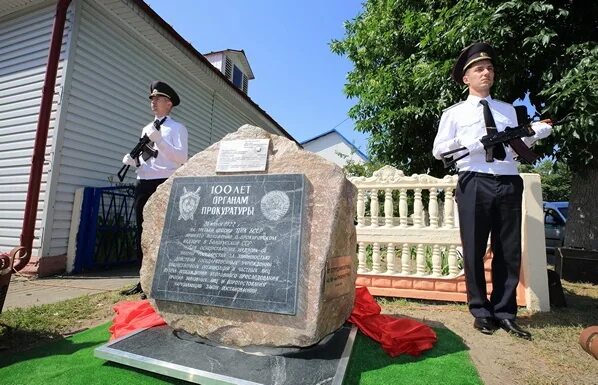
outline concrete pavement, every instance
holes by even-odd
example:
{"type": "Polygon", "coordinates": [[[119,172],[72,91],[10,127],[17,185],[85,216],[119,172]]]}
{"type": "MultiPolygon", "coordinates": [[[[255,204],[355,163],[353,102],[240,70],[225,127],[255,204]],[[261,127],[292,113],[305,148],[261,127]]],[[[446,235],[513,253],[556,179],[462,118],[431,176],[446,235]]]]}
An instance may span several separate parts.
{"type": "Polygon", "coordinates": [[[75,275],[69,275],[32,279],[22,276],[13,274],[4,305],[3,311],[16,308],[22,308],[45,304],[53,303],[86,295],[111,291],[131,287],[139,281],[139,267],[131,267],[92,272],[75,275]]]}

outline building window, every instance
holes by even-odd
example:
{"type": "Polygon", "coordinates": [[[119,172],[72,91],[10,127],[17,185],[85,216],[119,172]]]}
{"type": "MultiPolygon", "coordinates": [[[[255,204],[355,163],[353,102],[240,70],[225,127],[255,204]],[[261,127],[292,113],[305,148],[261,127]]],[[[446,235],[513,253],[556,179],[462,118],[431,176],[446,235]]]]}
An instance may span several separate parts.
{"type": "Polygon", "coordinates": [[[241,70],[235,65],[233,68],[233,74],[232,81],[235,86],[240,89],[242,89],[243,83],[243,74],[241,70]]]}

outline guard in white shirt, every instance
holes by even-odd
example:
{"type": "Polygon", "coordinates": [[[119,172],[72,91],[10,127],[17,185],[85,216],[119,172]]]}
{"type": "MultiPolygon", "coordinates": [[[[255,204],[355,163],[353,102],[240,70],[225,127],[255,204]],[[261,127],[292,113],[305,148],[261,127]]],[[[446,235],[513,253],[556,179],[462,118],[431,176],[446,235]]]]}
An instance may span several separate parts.
{"type": "MultiPolygon", "coordinates": [[[[180,104],[179,97],[172,87],[161,81],[153,81],[150,86],[150,106],[155,116],[154,121],[142,128],[141,137],[147,136],[151,141],[144,148],[142,153],[137,159],[133,159],[130,154],[126,154],[122,160],[123,164],[135,167],[137,174],[137,181],[134,204],[136,212],[137,232],[136,243],[138,259],[141,264],[143,257],[141,246],[141,238],[143,219],[143,209],[150,196],[156,191],[157,187],[173,174],[176,169],[187,161],[188,153],[188,133],[186,128],[169,116],[173,107],[180,104]]],[[[140,283],[134,287],[121,293],[126,295],[142,293],[142,298],[144,297],[140,283]]]]}
{"type": "MultiPolygon", "coordinates": [[[[523,182],[518,173],[516,155],[512,148],[501,143],[486,149],[480,140],[485,136],[504,131],[506,127],[517,127],[516,109],[510,104],[493,99],[490,95],[495,73],[493,64],[496,59],[494,49],[488,44],[479,42],[466,47],[460,54],[453,68],[452,76],[454,81],[469,88],[469,95],[467,99],[450,107],[443,112],[433,147],[433,154],[438,159],[443,159],[441,154],[466,146],[469,155],[456,162],[459,174],[456,196],[458,206],[469,310],[475,318],[474,327],[485,334],[493,334],[499,327],[519,337],[530,339],[531,334],[517,325],[515,321],[517,311],[516,290],[519,280],[521,256],[521,222],[523,182]],[[492,292],[489,300],[487,295],[483,261],[489,234],[493,253],[492,266],[492,292]]],[[[545,123],[535,123],[531,126],[536,134],[521,139],[529,148],[536,140],[549,136],[552,127],[545,123]]]]}

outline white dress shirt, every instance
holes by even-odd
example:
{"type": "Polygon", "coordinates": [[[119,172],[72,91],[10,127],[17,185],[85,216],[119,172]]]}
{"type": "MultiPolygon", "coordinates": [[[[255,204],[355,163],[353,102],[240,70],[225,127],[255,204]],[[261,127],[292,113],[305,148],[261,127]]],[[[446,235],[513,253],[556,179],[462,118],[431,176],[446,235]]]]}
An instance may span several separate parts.
{"type": "MultiPolygon", "coordinates": [[[[480,103],[481,97],[469,95],[467,99],[448,108],[443,112],[433,147],[433,155],[438,159],[442,159],[442,153],[466,146],[469,155],[455,163],[459,171],[471,171],[496,175],[518,175],[517,167],[518,162],[514,160],[515,153],[510,146],[505,146],[506,157],[503,161],[495,159],[491,162],[486,162],[486,153],[480,139],[487,134],[483,113],[483,107],[480,103]]],[[[502,132],[507,127],[514,127],[518,126],[515,109],[512,105],[492,98],[488,95],[487,100],[495,122],[497,131],[502,132]]],[[[537,140],[550,135],[551,127],[545,123],[534,123],[532,127],[536,133],[534,136],[521,138],[529,148],[537,140]]],[[[454,153],[453,157],[459,157],[466,151],[454,153]]]]}
{"type": "MultiPolygon", "coordinates": [[[[170,177],[176,169],[187,161],[188,153],[188,132],[184,125],[167,116],[159,129],[162,139],[159,143],[154,143],[154,149],[158,149],[158,155],[156,158],[152,157],[145,161],[139,156],[140,165],[137,169],[137,179],[158,179],[170,177]]],[[[141,137],[147,134],[153,127],[153,122],[144,127],[141,133],[141,137]]],[[[155,117],[161,121],[162,117],[155,117]]]]}

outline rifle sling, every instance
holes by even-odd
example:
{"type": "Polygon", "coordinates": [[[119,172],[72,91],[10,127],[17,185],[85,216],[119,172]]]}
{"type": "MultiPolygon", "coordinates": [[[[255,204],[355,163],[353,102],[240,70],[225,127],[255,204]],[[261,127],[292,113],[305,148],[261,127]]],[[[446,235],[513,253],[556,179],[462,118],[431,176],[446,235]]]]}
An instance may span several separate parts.
{"type": "Polygon", "coordinates": [[[517,154],[519,158],[530,164],[532,164],[539,156],[532,151],[520,138],[511,139],[508,143],[511,147],[517,154]]]}

